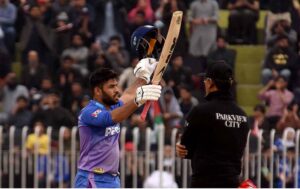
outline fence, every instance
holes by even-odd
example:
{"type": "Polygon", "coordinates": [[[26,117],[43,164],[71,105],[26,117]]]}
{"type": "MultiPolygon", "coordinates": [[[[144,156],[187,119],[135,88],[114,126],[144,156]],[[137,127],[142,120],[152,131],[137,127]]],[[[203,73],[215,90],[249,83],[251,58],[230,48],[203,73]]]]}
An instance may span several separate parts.
{"type": "MultiPolygon", "coordinates": [[[[21,132],[20,145],[15,144],[16,140],[16,128],[12,125],[7,133],[3,133],[3,127],[0,125],[0,187],[7,187],[11,188],[20,187],[32,187],[36,188],[41,187],[73,187],[74,180],[76,172],[76,164],[79,156],[78,139],[78,131],[77,127],[73,127],[71,131],[71,135],[68,141],[64,140],[66,128],[62,126],[59,131],[58,146],[53,147],[51,139],[53,129],[48,127],[46,133],[49,139],[46,148],[48,149],[46,154],[39,153],[39,142],[35,142],[32,154],[26,148],[26,140],[28,136],[28,127],[24,127],[21,132]],[[70,141],[70,145],[65,143],[70,141]]],[[[187,188],[191,172],[190,162],[176,157],[175,148],[177,129],[172,129],[171,140],[171,146],[167,149],[164,141],[164,125],[159,125],[155,131],[148,128],[141,130],[134,128],[133,132],[133,148],[130,150],[126,149],[126,127],[121,128],[120,141],[120,173],[122,187],[142,187],[145,179],[155,170],[159,170],[162,175],[163,170],[170,172],[180,187],[187,188]],[[151,141],[157,137],[157,149],[153,150],[151,141]],[[139,150],[141,137],[144,137],[145,142],[142,150],[139,150]]],[[[298,188],[299,152],[299,143],[300,131],[298,130],[295,135],[295,154],[291,156],[289,151],[286,145],[283,146],[283,150],[275,153],[271,145],[268,151],[263,150],[263,131],[261,130],[258,135],[257,150],[254,152],[250,151],[250,146],[248,141],[245,151],[242,178],[252,178],[258,187],[278,187],[278,177],[281,182],[280,187],[292,186],[298,188]]],[[[283,142],[290,140],[289,131],[291,130],[286,129],[283,134],[283,142]]],[[[270,144],[274,143],[276,134],[273,129],[269,135],[270,144]]],[[[159,186],[163,183],[162,177],[160,177],[159,186]]],[[[34,135],[39,135],[36,131],[34,135]]]]}

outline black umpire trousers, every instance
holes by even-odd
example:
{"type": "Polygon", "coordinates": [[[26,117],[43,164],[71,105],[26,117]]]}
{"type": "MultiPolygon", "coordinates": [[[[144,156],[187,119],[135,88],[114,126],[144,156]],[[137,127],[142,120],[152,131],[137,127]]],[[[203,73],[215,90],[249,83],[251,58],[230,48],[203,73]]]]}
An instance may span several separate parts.
{"type": "Polygon", "coordinates": [[[191,182],[191,188],[238,188],[240,184],[240,180],[239,177],[218,177],[214,176],[208,177],[197,177],[193,176],[191,182]]]}

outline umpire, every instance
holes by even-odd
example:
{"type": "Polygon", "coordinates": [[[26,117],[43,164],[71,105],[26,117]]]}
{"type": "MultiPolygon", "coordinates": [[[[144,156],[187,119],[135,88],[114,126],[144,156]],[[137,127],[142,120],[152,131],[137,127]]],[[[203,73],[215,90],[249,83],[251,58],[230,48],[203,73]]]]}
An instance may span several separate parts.
{"type": "Polygon", "coordinates": [[[177,143],[176,148],[177,155],[182,158],[191,159],[192,167],[192,172],[191,187],[202,188],[206,188],[210,187],[217,188],[237,188],[240,183],[240,176],[242,164],[242,158],[247,139],[247,135],[249,130],[247,122],[247,118],[245,112],[235,103],[231,94],[230,89],[233,83],[233,70],[224,62],[217,62],[208,67],[204,80],[206,100],[208,100],[204,103],[200,104],[191,110],[186,119],[186,125],[181,139],[181,143],[177,143]]]}

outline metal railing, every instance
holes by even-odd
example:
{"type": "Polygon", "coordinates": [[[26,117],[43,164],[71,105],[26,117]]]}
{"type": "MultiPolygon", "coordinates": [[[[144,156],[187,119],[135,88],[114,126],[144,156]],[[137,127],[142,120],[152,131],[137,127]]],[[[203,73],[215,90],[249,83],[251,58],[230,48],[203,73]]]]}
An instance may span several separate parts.
{"type": "MultiPolygon", "coordinates": [[[[52,142],[52,127],[48,127],[45,134],[48,138],[47,148],[48,150],[46,155],[39,153],[39,145],[43,145],[36,141],[33,152],[26,150],[26,142],[29,130],[27,126],[23,127],[21,133],[21,137],[16,136],[16,128],[11,126],[8,132],[4,133],[3,127],[0,125],[0,187],[7,187],[11,188],[18,187],[45,187],[49,188],[54,187],[74,187],[74,183],[77,167],[77,162],[79,154],[79,149],[78,128],[74,127],[70,130],[71,134],[69,140],[71,145],[66,148],[65,139],[66,126],[59,129],[58,147],[53,147],[52,142]],[[44,185],[41,181],[40,172],[45,167],[44,185]],[[21,139],[21,145],[18,147],[15,141],[21,139]],[[20,178],[20,184],[17,185],[16,179],[20,178]]],[[[177,140],[178,130],[174,128],[171,133],[171,152],[165,152],[165,130],[164,125],[158,125],[154,131],[149,128],[141,130],[134,128],[132,134],[133,134],[132,149],[126,149],[126,135],[129,131],[126,127],[122,127],[120,135],[120,171],[121,187],[142,187],[140,183],[150,176],[153,171],[159,170],[161,175],[158,186],[162,187],[164,182],[162,178],[163,171],[167,171],[171,173],[174,180],[181,183],[180,187],[188,188],[191,174],[191,166],[189,160],[182,160],[176,156],[175,147],[177,140]]],[[[278,187],[278,183],[274,179],[282,178],[280,187],[285,187],[289,184],[297,188],[299,183],[299,164],[299,150],[300,130],[297,130],[293,139],[289,138],[289,130],[285,129],[281,138],[283,145],[287,141],[293,140],[295,147],[295,156],[290,156],[288,152],[287,146],[283,146],[282,151],[274,151],[274,142],[279,139],[275,137],[276,132],[273,129],[269,134],[269,152],[264,151],[264,144],[267,140],[263,138],[263,131],[260,131],[257,137],[257,152],[250,151],[249,142],[247,143],[243,160],[243,170],[242,175],[245,179],[249,178],[256,182],[258,187],[278,187]],[[262,186],[262,178],[266,176],[266,169],[269,176],[267,176],[268,186],[262,186]],[[292,175],[293,180],[287,183],[286,177],[292,175]]],[[[34,135],[38,137],[37,130],[34,135]]],[[[248,142],[250,139],[250,132],[248,136],[248,142]]]]}

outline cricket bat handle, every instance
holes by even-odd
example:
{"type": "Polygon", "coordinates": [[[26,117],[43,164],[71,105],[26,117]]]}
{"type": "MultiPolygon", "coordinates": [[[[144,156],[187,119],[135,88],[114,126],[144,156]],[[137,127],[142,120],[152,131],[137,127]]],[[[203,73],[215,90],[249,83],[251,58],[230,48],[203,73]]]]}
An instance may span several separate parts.
{"type": "Polygon", "coordinates": [[[151,105],[151,101],[146,101],[145,105],[144,106],[143,110],[141,114],[141,119],[144,121],[146,118],[148,112],[151,105]]]}
{"type": "MultiPolygon", "coordinates": [[[[145,104],[142,112],[141,115],[140,114],[142,120],[144,121],[146,119],[147,115],[148,112],[152,103],[153,102],[148,100],[145,104]]],[[[158,78],[153,78],[152,80],[152,84],[158,85],[160,82],[160,78],[156,79],[158,78]]]]}

